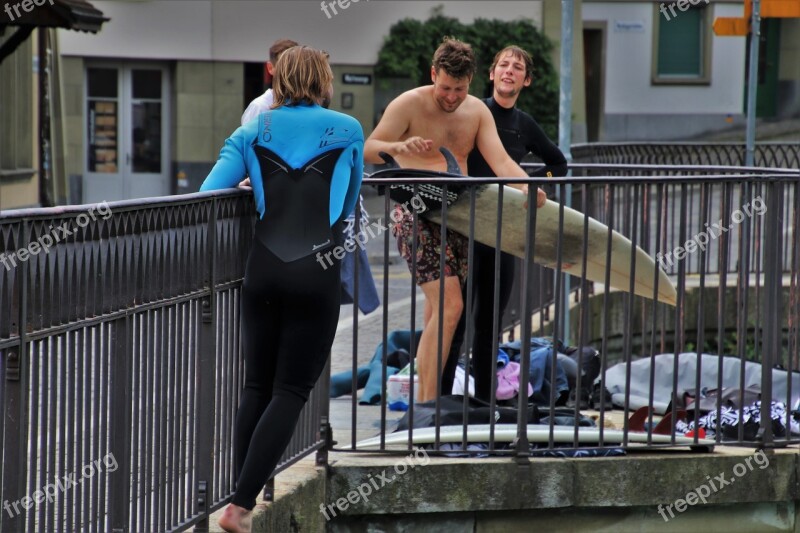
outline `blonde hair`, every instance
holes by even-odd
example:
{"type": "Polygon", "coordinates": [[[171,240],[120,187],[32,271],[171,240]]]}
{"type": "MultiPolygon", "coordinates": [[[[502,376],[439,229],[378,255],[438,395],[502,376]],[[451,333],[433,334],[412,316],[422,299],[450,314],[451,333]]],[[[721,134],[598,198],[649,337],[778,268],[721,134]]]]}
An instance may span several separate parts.
{"type": "Polygon", "coordinates": [[[273,82],[273,92],[274,98],[273,109],[284,105],[311,104],[317,104],[328,95],[333,81],[333,74],[328,61],[328,53],[306,46],[294,46],[284,51],[280,56],[275,66],[273,82]]]}

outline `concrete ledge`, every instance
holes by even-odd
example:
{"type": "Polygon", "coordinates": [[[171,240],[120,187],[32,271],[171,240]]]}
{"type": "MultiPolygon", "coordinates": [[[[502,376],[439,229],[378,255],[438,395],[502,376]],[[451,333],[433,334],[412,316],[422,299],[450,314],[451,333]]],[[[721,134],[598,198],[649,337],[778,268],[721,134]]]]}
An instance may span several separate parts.
{"type": "Polygon", "coordinates": [[[329,531],[415,531],[424,524],[424,531],[515,531],[532,522],[546,530],[597,531],[621,531],[620,526],[632,531],[675,531],[675,519],[683,531],[697,530],[716,531],[794,531],[795,503],[798,497],[798,450],[780,450],[755,458],[752,449],[718,447],[714,453],[667,451],[633,454],[619,458],[564,459],[534,458],[529,465],[519,466],[507,458],[475,459],[431,458],[427,466],[420,463],[400,474],[394,467],[403,461],[403,457],[333,455],[327,491],[330,517],[329,531]],[[363,493],[370,483],[373,489],[366,499],[357,493],[360,486],[363,493]],[[706,492],[704,505],[696,494],[706,492]],[[650,524],[642,529],[642,520],[650,524]]]}
{"type": "MultiPolygon", "coordinates": [[[[393,456],[331,453],[327,479],[323,468],[315,466],[313,456],[305,459],[277,476],[275,502],[259,502],[254,517],[253,532],[431,532],[469,531],[487,533],[530,530],[532,523],[541,531],[620,532],[724,531],[728,533],[767,531],[800,531],[797,514],[798,486],[798,450],[779,450],[756,458],[752,449],[717,447],[715,453],[693,453],[680,450],[629,454],[619,458],[563,459],[535,458],[527,465],[518,465],[509,458],[460,459],[393,456]],[[689,495],[701,493],[701,486],[707,487],[704,503],[689,495]]],[[[211,530],[217,532],[215,515],[211,530]]]]}
{"type": "Polygon", "coordinates": [[[332,522],[328,530],[332,533],[371,533],[377,531],[384,533],[451,533],[455,532],[496,533],[525,532],[530,531],[584,533],[674,533],[707,532],[744,533],[794,531],[795,502],[781,502],[777,503],[694,507],[670,521],[664,521],[655,508],[646,507],[577,509],[573,508],[544,510],[473,513],[438,513],[422,515],[344,517],[332,522]]]}
{"type": "MultiPolygon", "coordinates": [[[[315,453],[276,475],[274,502],[266,503],[260,497],[254,511],[252,532],[259,533],[321,532],[326,530],[325,519],[319,511],[319,504],[325,501],[325,468],[315,466],[315,453]]],[[[223,532],[216,523],[224,508],[212,515],[209,525],[209,532],[223,532]]]]}
{"type": "Polygon", "coordinates": [[[767,455],[769,463],[763,470],[751,457],[752,471],[744,463],[753,450],[734,449],[713,453],[666,452],[630,455],[618,458],[564,459],[534,458],[529,465],[520,466],[505,458],[471,460],[432,458],[427,466],[419,465],[400,476],[392,467],[402,459],[374,456],[337,458],[328,481],[328,503],[336,503],[336,496],[344,496],[375,477],[381,485],[380,475],[394,480],[370,494],[368,501],[360,500],[337,513],[343,515],[440,512],[491,511],[577,507],[651,506],[671,503],[704,484],[713,483],[707,503],[783,502],[797,500],[797,450],[787,450],[767,455]],[[720,475],[730,482],[724,486],[713,478],[720,475]],[[740,462],[737,472],[746,471],[740,478],[734,474],[734,469],[740,462]]]}

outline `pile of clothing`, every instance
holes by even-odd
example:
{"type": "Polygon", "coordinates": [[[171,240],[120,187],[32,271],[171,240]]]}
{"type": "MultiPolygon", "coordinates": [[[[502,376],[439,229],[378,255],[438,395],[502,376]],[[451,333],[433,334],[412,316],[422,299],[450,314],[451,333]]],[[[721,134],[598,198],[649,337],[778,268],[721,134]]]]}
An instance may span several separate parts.
{"type": "MultiPolygon", "coordinates": [[[[720,415],[718,421],[716,409],[710,411],[696,420],[688,421],[678,420],[675,427],[676,433],[685,434],[692,434],[696,428],[703,428],[707,438],[714,438],[717,432],[721,432],[722,436],[721,440],[740,440],[739,430],[741,424],[743,441],[752,441],[756,440],[762,417],[762,402],[758,400],[740,409],[730,404],[720,406],[720,415]]],[[[769,416],[771,420],[772,432],[775,437],[787,437],[786,424],[788,418],[791,435],[800,435],[800,424],[797,410],[787,414],[786,404],[782,402],[772,401],[769,406],[769,416]]]]}
{"type": "MultiPolygon", "coordinates": [[[[593,382],[599,375],[601,367],[600,353],[592,347],[579,348],[566,346],[561,341],[546,337],[535,337],[530,339],[528,394],[529,402],[542,406],[550,406],[551,394],[555,399],[554,405],[558,406],[579,404],[580,409],[589,407],[593,382]],[[577,390],[579,372],[581,390],[577,390]]],[[[519,375],[522,358],[521,341],[500,344],[497,359],[497,376],[496,399],[500,401],[508,401],[516,397],[519,390],[519,375]]],[[[456,373],[456,382],[452,394],[464,394],[463,382],[465,373],[465,358],[463,355],[456,373]]]]}
{"type": "MultiPolygon", "coordinates": [[[[589,408],[593,383],[600,373],[601,361],[599,352],[591,347],[578,348],[565,346],[562,342],[545,337],[535,337],[530,340],[529,359],[529,374],[527,391],[528,401],[536,405],[549,406],[553,395],[556,406],[573,406],[577,403],[580,408],[589,408]],[[578,390],[578,377],[580,373],[580,390],[578,390]]],[[[514,405],[519,391],[522,356],[521,341],[500,344],[497,356],[497,372],[496,401],[514,405]]],[[[382,385],[382,366],[384,347],[382,342],[377,347],[370,363],[357,369],[356,376],[357,388],[365,388],[359,400],[362,405],[380,404],[382,385]]],[[[386,347],[387,377],[396,374],[409,363],[411,343],[419,343],[421,331],[396,330],[388,334],[386,347]]],[[[353,371],[344,371],[331,377],[330,398],[352,393],[353,371]]],[[[447,393],[474,395],[474,379],[470,374],[465,387],[465,359],[463,355],[457,368],[453,390],[447,393]]]]}

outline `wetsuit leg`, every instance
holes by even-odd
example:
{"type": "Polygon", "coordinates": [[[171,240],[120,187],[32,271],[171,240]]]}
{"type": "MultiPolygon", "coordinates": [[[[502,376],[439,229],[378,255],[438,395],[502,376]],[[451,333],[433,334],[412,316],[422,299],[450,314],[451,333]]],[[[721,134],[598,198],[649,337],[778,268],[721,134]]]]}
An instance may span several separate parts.
{"type": "Polygon", "coordinates": [[[231,503],[249,509],[254,507],[256,498],[273,471],[292,436],[301,411],[324,367],[334,338],[340,307],[340,262],[324,268],[311,255],[285,264],[256,240],[248,260],[243,291],[242,309],[245,345],[245,389],[237,418],[237,452],[243,456],[236,491],[231,503]]]}
{"type": "MultiPolygon", "coordinates": [[[[476,381],[476,397],[488,402],[491,394],[491,383],[495,376],[496,364],[496,354],[492,352],[494,321],[494,278],[495,248],[476,243],[475,255],[478,259],[477,266],[479,271],[476,277],[475,298],[473,309],[474,334],[473,339],[473,353],[476,381]]],[[[500,321],[510,299],[514,278],[514,257],[506,253],[501,253],[500,262],[499,307],[496,313],[500,321]]],[[[498,332],[501,332],[501,324],[498,324],[498,332]]]]}
{"type": "MultiPolygon", "coordinates": [[[[476,397],[488,402],[491,394],[491,380],[495,374],[496,356],[492,355],[495,249],[475,241],[473,260],[473,276],[474,280],[473,291],[471,339],[467,339],[467,345],[472,345],[472,363],[476,378],[476,397]]],[[[467,286],[463,286],[464,312],[454,335],[451,351],[442,378],[442,391],[452,390],[457,362],[466,334],[467,286]]],[[[500,263],[499,319],[501,317],[510,299],[514,281],[515,257],[502,252],[500,263]]]]}

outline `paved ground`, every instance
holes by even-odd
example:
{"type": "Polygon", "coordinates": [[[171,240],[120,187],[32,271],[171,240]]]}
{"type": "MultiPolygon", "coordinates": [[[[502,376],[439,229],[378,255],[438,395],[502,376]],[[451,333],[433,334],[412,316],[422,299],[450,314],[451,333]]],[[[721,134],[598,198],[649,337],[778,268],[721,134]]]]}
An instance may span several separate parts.
{"type": "MultiPolygon", "coordinates": [[[[756,126],[756,142],[778,142],[782,141],[791,142],[797,142],[800,138],[800,118],[794,118],[777,121],[771,120],[758,119],[756,126]]],[[[691,141],[721,142],[744,142],[746,137],[746,129],[743,127],[736,127],[729,130],[710,134],[704,134],[691,141]]]]}
{"type": "MultiPolygon", "coordinates": [[[[367,364],[372,358],[377,346],[382,340],[385,314],[387,332],[399,329],[411,329],[411,278],[406,262],[399,256],[394,237],[389,235],[389,254],[388,269],[384,269],[384,236],[380,235],[366,243],[372,273],[383,305],[368,315],[358,312],[357,345],[356,361],[359,366],[367,364]],[[384,286],[388,286],[388,299],[384,300],[384,286]]],[[[353,304],[342,305],[339,324],[332,351],[331,374],[353,368],[353,304]]],[[[331,422],[334,429],[334,438],[340,448],[352,441],[352,396],[348,395],[331,400],[330,406],[331,422]]],[[[357,440],[379,434],[381,427],[381,406],[358,406],[356,424],[357,440]]],[[[379,221],[385,224],[384,197],[375,195],[371,188],[364,187],[365,208],[370,214],[371,221],[379,221]]],[[[424,300],[420,291],[417,287],[416,328],[421,326],[424,300]]],[[[387,424],[391,424],[403,414],[386,410],[387,424]]]]}

